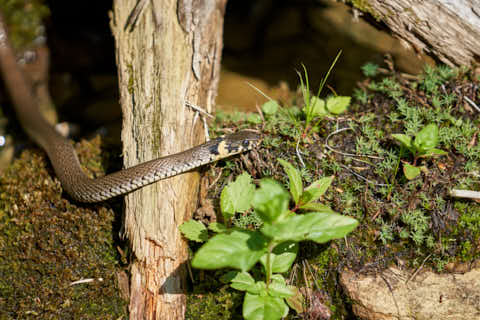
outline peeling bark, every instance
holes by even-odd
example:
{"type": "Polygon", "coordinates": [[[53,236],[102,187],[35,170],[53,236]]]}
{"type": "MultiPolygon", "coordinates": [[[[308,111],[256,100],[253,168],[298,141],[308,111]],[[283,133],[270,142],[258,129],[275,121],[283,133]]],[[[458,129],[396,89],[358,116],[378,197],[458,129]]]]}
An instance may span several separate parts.
{"type": "MultiPolygon", "coordinates": [[[[195,119],[194,111],[185,105],[186,101],[204,107],[209,113],[213,109],[218,83],[222,43],[223,19],[226,0],[178,0],[139,0],[146,1],[133,28],[124,28],[131,10],[136,6],[136,0],[115,0],[110,24],[116,41],[116,52],[123,119],[122,135],[124,158],[124,165],[128,167],[158,157],[179,152],[204,142],[202,126],[195,119]]],[[[132,246],[136,259],[131,269],[130,319],[183,319],[185,307],[185,264],[187,260],[187,247],[177,228],[195,210],[199,177],[198,173],[187,173],[143,188],[125,197],[125,229],[132,246]]]]}
{"type": "Polygon", "coordinates": [[[415,0],[365,0],[359,1],[351,0],[352,4],[361,10],[369,12],[377,19],[383,22],[391,29],[394,34],[404,41],[405,45],[412,47],[418,52],[425,52],[436,56],[439,60],[448,65],[469,65],[480,62],[480,0],[425,0],[421,1],[415,0]]]}

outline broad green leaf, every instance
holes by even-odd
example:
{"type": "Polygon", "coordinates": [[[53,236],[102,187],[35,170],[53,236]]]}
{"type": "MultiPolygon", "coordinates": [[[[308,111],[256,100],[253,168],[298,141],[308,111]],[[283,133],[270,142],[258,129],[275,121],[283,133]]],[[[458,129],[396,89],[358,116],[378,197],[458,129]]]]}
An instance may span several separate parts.
{"type": "Polygon", "coordinates": [[[248,271],[260,258],[267,251],[267,239],[261,233],[247,230],[234,229],[229,233],[222,233],[214,236],[196,252],[192,261],[192,266],[201,269],[217,269],[229,267],[244,271],[248,271]]]}
{"type": "Polygon", "coordinates": [[[243,307],[243,315],[244,319],[249,320],[278,320],[284,317],[288,314],[288,307],[285,303],[283,298],[273,297],[267,295],[263,296],[246,293],[244,300],[243,307]]]}
{"type": "Polygon", "coordinates": [[[329,207],[323,204],[314,202],[310,202],[299,207],[301,209],[311,211],[325,212],[336,213],[335,211],[334,211],[329,207]]]}
{"type": "Polygon", "coordinates": [[[305,312],[305,305],[306,305],[304,296],[301,293],[298,289],[298,288],[293,286],[292,289],[295,292],[293,296],[290,297],[285,299],[289,307],[293,309],[299,314],[305,312]]]}
{"type": "Polygon", "coordinates": [[[408,149],[411,150],[412,146],[412,141],[411,137],[404,134],[392,134],[392,137],[399,141],[404,146],[408,149]]]}
{"type": "Polygon", "coordinates": [[[310,100],[310,104],[304,108],[304,112],[310,116],[311,117],[326,116],[328,113],[325,107],[325,101],[315,96],[312,96],[310,100]]]}
{"type": "Polygon", "coordinates": [[[273,223],[283,218],[288,214],[289,194],[277,181],[270,179],[262,179],[260,182],[260,188],[256,190],[253,199],[253,204],[255,211],[264,222],[265,223],[273,223]]]}
{"type": "Polygon", "coordinates": [[[425,158],[437,156],[445,155],[449,154],[446,151],[434,148],[427,150],[420,156],[425,158]]]}
{"type": "Polygon", "coordinates": [[[438,138],[439,130],[437,124],[430,124],[425,126],[422,130],[418,132],[413,143],[417,150],[423,153],[428,150],[432,149],[436,147],[438,143],[438,138]]]}
{"type": "Polygon", "coordinates": [[[270,100],[263,104],[261,108],[263,113],[267,115],[271,115],[275,114],[278,110],[279,108],[279,104],[274,100],[270,100]]]}
{"type": "Polygon", "coordinates": [[[412,180],[418,176],[420,174],[421,170],[420,168],[409,164],[410,163],[404,163],[403,166],[403,171],[405,176],[408,180],[412,180]]]}
{"type": "Polygon", "coordinates": [[[326,191],[331,184],[333,180],[334,176],[329,176],[331,177],[326,177],[318,180],[314,182],[309,186],[307,187],[303,193],[300,198],[300,202],[302,205],[308,203],[318,200],[326,191]]]}
{"type": "Polygon", "coordinates": [[[251,176],[247,173],[244,173],[237,177],[235,181],[228,184],[222,191],[220,199],[220,203],[222,214],[226,222],[233,217],[236,212],[244,212],[248,210],[251,206],[252,201],[255,189],[255,186],[252,182],[251,176]]]}
{"type": "Polygon", "coordinates": [[[262,119],[260,115],[256,113],[249,113],[247,117],[247,121],[252,124],[258,124],[262,123],[262,119]]]}
{"type": "Polygon", "coordinates": [[[333,239],[342,238],[354,229],[358,225],[358,221],[350,217],[328,212],[312,212],[304,214],[292,216],[274,225],[265,225],[261,228],[261,232],[275,241],[294,241],[311,240],[319,243],[323,243],[333,239]]]}
{"type": "Polygon", "coordinates": [[[327,98],[326,106],[328,111],[333,114],[338,115],[344,112],[350,104],[351,97],[347,96],[335,96],[337,97],[332,97],[328,99],[327,98]]]}
{"type": "Polygon", "coordinates": [[[234,279],[237,275],[238,274],[242,272],[237,270],[232,270],[222,275],[219,280],[223,283],[225,284],[229,283],[228,284],[234,279]]]}
{"type": "Polygon", "coordinates": [[[241,291],[246,291],[254,294],[258,294],[260,293],[259,288],[260,287],[256,286],[254,278],[247,272],[240,272],[231,280],[231,284],[230,286],[235,289],[241,291]]]}
{"type": "Polygon", "coordinates": [[[208,240],[208,233],[207,229],[203,223],[194,220],[190,220],[183,223],[179,226],[179,228],[183,235],[188,239],[192,241],[200,242],[204,242],[208,240]]]}
{"type": "Polygon", "coordinates": [[[295,203],[298,204],[301,195],[303,191],[303,185],[301,177],[300,171],[293,166],[293,165],[286,161],[282,159],[277,159],[279,162],[283,167],[289,178],[290,193],[291,193],[295,203]]]}
{"type": "MultiPolygon", "coordinates": [[[[271,267],[270,269],[272,273],[283,273],[289,270],[297,255],[299,246],[297,242],[288,241],[279,244],[275,246],[270,255],[270,263],[271,267]]],[[[260,258],[260,260],[266,271],[267,259],[267,253],[260,258]]]]}
{"type": "Polygon", "coordinates": [[[224,224],[216,222],[213,222],[208,225],[208,229],[216,233],[223,233],[228,231],[228,229],[224,224]]]}
{"type": "Polygon", "coordinates": [[[271,282],[268,288],[268,294],[271,296],[283,298],[287,298],[292,296],[296,293],[295,292],[292,288],[292,286],[288,286],[285,281],[285,280],[282,275],[278,274],[274,274],[271,278],[271,282]]]}

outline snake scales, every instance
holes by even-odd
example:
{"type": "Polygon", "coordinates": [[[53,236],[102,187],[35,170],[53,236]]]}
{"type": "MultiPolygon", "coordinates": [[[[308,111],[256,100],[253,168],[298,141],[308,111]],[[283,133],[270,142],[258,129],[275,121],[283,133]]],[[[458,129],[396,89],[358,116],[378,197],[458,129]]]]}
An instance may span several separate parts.
{"type": "Polygon", "coordinates": [[[134,190],[162,179],[170,177],[218,160],[254,148],[259,142],[260,135],[251,131],[241,131],[222,138],[218,138],[180,153],[156,159],[95,179],[91,179],[83,173],[75,151],[69,141],[59,134],[41,115],[30,85],[22,72],[17,65],[13,51],[8,41],[2,17],[0,14],[0,66],[6,87],[10,93],[17,116],[23,128],[32,139],[45,150],[51,162],[55,172],[64,189],[73,199],[83,202],[99,202],[134,190]]]}

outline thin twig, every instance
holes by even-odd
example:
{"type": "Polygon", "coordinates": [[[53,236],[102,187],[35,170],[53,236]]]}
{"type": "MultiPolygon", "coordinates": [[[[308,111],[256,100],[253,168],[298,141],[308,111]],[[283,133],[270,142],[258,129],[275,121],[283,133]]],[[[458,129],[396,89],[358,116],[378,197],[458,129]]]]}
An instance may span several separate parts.
{"type": "Polygon", "coordinates": [[[464,99],[474,108],[479,112],[480,112],[480,107],[477,106],[474,101],[472,101],[469,97],[465,96],[464,95],[464,99]]]}
{"type": "Polygon", "coordinates": [[[194,279],[192,270],[190,260],[191,262],[190,258],[188,261],[187,259],[187,267],[188,273],[192,283],[195,283],[195,280],[194,279]]]}
{"type": "Polygon", "coordinates": [[[196,120],[200,114],[203,125],[204,130],[204,134],[206,138],[206,141],[210,141],[207,122],[205,118],[202,116],[207,116],[213,118],[215,117],[202,109],[202,108],[187,101],[185,101],[185,105],[193,109],[195,112],[194,118],[192,122],[192,128],[194,127],[196,120]]]}
{"type": "Polygon", "coordinates": [[[423,261],[422,263],[412,275],[408,280],[407,278],[406,285],[409,281],[413,280],[423,267],[427,260],[431,257],[433,253],[430,253],[423,261]]]}
{"type": "Polygon", "coordinates": [[[204,129],[204,134],[206,138],[206,141],[210,141],[209,131],[208,129],[208,125],[205,119],[206,118],[202,118],[203,121],[202,121],[204,129]]]}
{"type": "Polygon", "coordinates": [[[290,284],[294,283],[294,280],[295,282],[297,276],[297,272],[298,268],[299,268],[297,263],[296,262],[293,266],[289,275],[289,278],[287,283],[290,284]]]}
{"type": "Polygon", "coordinates": [[[325,147],[331,151],[342,155],[344,156],[357,157],[366,157],[374,159],[379,159],[381,160],[385,159],[383,157],[367,155],[360,155],[342,152],[335,149],[330,146],[328,142],[329,142],[330,138],[334,135],[347,130],[354,130],[350,127],[347,127],[336,130],[328,135],[325,140],[325,147]]]}
{"type": "Polygon", "coordinates": [[[375,185],[376,186],[388,186],[388,184],[384,184],[373,182],[375,181],[370,180],[359,174],[355,172],[355,171],[344,165],[340,165],[340,166],[349,171],[354,175],[364,181],[368,183],[371,183],[375,185]]]}
{"type": "Polygon", "coordinates": [[[262,95],[269,100],[274,101],[274,99],[270,97],[259,89],[252,84],[247,81],[246,84],[248,85],[262,95]]]}
{"type": "Polygon", "coordinates": [[[307,288],[310,289],[310,281],[309,283],[305,270],[306,270],[306,266],[305,261],[306,260],[302,261],[302,266],[303,266],[302,270],[304,281],[306,285],[307,288]]]}
{"type": "MultiPolygon", "coordinates": [[[[199,112],[195,111],[194,112],[194,116],[192,120],[191,131],[193,133],[196,122],[199,117],[201,117],[199,112]]],[[[204,119],[203,116],[202,119],[204,119]]]]}
{"type": "Polygon", "coordinates": [[[319,286],[317,278],[312,270],[312,268],[307,259],[303,261],[306,262],[306,266],[311,276],[318,291],[322,290],[321,289],[319,286]]]}
{"type": "Polygon", "coordinates": [[[297,141],[296,148],[296,152],[297,156],[299,159],[302,165],[302,167],[304,167],[305,169],[306,166],[300,153],[299,149],[299,145],[300,139],[297,141]]]}
{"type": "Polygon", "coordinates": [[[207,112],[202,109],[202,108],[187,101],[186,100],[185,105],[186,105],[191,108],[203,115],[209,117],[213,119],[214,117],[214,116],[207,112]]]}
{"type": "Polygon", "coordinates": [[[256,108],[259,115],[261,117],[262,123],[265,123],[265,119],[263,113],[261,109],[258,105],[259,104],[255,104],[255,108],[256,108]]]}
{"type": "Polygon", "coordinates": [[[480,199],[480,192],[477,191],[467,190],[452,189],[451,191],[450,189],[450,196],[460,198],[479,199],[480,199]]]}
{"type": "Polygon", "coordinates": [[[101,283],[103,280],[103,278],[94,279],[92,278],[87,278],[89,279],[84,279],[75,281],[70,283],[70,287],[71,286],[79,284],[87,283],[92,282],[96,280],[100,281],[101,283]]]}
{"type": "MultiPolygon", "coordinates": [[[[386,284],[392,296],[392,298],[396,307],[397,311],[397,314],[400,315],[400,310],[396,299],[394,293],[393,289],[390,284],[382,272],[380,275],[380,276],[382,279],[386,284]]],[[[401,318],[399,317],[398,317],[399,319],[401,318]]]]}

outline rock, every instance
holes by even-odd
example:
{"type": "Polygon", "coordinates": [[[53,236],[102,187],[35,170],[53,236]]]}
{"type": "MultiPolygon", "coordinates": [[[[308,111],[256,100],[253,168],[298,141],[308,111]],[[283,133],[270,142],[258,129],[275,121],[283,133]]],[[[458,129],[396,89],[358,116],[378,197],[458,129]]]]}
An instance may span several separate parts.
{"type": "Polygon", "coordinates": [[[480,268],[473,269],[463,274],[439,274],[429,271],[421,272],[412,278],[416,270],[401,270],[396,267],[392,267],[374,275],[362,275],[350,270],[345,270],[341,273],[340,280],[347,295],[351,298],[353,311],[360,319],[381,320],[390,320],[428,319],[443,320],[480,319],[480,268]]]}

